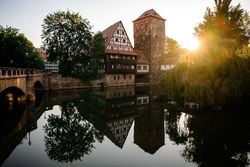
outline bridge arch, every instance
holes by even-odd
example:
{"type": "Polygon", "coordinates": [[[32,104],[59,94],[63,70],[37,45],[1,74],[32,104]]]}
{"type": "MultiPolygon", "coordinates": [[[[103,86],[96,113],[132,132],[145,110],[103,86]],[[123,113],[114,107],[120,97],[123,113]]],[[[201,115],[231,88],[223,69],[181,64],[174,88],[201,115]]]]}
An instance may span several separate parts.
{"type": "Polygon", "coordinates": [[[18,101],[22,101],[26,99],[26,96],[23,90],[15,86],[11,86],[5,89],[1,92],[0,93],[0,101],[11,101],[15,102],[18,101]]]}
{"type": "Polygon", "coordinates": [[[2,99],[9,99],[10,101],[16,97],[17,100],[21,99],[22,100],[26,100],[26,99],[31,101],[35,100],[35,96],[36,90],[42,90],[44,85],[45,85],[45,87],[49,85],[44,83],[47,82],[47,81],[42,70],[30,69],[13,68],[7,67],[0,67],[0,93],[3,92],[1,96],[2,99]],[[17,93],[18,91],[13,90],[12,94],[13,95],[4,93],[5,89],[9,88],[10,87],[15,87],[21,89],[24,94],[25,95],[20,95],[23,93],[17,93]],[[11,96],[14,95],[16,96],[11,96]]]}

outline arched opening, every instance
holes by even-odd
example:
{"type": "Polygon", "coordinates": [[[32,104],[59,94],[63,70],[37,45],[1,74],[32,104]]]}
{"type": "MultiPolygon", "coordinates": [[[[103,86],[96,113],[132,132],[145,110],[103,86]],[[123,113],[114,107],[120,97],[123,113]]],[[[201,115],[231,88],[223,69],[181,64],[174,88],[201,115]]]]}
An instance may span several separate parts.
{"type": "Polygon", "coordinates": [[[40,81],[36,81],[34,84],[35,93],[36,92],[38,92],[43,90],[43,87],[40,81]]]}
{"type": "Polygon", "coordinates": [[[104,90],[104,83],[100,83],[101,92],[102,91],[104,90]]]}
{"type": "Polygon", "coordinates": [[[0,102],[2,102],[6,101],[11,102],[24,101],[25,99],[25,93],[20,89],[16,87],[12,86],[12,87],[7,88],[3,91],[0,94],[0,102]]]}
{"type": "Polygon", "coordinates": [[[43,95],[43,87],[40,81],[36,81],[34,84],[35,96],[36,97],[35,102],[35,107],[38,107],[40,105],[43,95]]]}

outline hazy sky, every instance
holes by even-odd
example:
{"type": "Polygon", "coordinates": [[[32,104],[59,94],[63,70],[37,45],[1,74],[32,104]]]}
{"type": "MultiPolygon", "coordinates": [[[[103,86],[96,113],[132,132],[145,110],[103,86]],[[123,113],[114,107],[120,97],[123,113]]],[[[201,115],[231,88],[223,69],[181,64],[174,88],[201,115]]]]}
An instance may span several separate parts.
{"type": "MultiPolygon", "coordinates": [[[[101,31],[116,22],[120,20],[122,21],[129,36],[132,43],[133,43],[133,25],[132,21],[139,17],[143,12],[152,8],[156,10],[162,17],[166,19],[166,35],[176,40],[184,47],[189,47],[195,37],[193,36],[194,28],[197,24],[203,20],[203,16],[207,7],[214,7],[214,0],[39,0],[0,0],[0,25],[4,26],[8,25],[19,29],[21,33],[24,33],[27,38],[32,41],[36,48],[42,46],[41,31],[43,20],[47,14],[60,10],[70,10],[75,12],[79,12],[82,17],[87,18],[92,26],[94,32],[101,31]]],[[[242,7],[250,12],[250,0],[233,0],[233,4],[241,3],[242,7]]]]}

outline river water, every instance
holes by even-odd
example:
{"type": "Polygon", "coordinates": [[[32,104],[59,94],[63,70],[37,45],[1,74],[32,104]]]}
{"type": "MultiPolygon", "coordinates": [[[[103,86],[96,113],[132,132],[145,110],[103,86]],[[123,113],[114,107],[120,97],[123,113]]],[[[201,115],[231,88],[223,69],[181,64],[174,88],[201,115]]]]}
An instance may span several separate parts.
{"type": "Polygon", "coordinates": [[[172,167],[199,166],[250,166],[250,126],[249,115],[244,112],[232,112],[222,110],[214,112],[202,111],[196,108],[196,104],[188,103],[181,105],[174,101],[166,102],[159,102],[155,100],[157,92],[154,88],[144,87],[128,87],[124,88],[111,88],[104,90],[80,90],[49,92],[37,95],[36,103],[1,103],[0,108],[1,113],[0,140],[0,163],[3,167],[26,166],[46,167],[55,166],[67,166],[76,167],[80,166],[101,167],[148,167],[158,167],[168,166],[172,167]]]}

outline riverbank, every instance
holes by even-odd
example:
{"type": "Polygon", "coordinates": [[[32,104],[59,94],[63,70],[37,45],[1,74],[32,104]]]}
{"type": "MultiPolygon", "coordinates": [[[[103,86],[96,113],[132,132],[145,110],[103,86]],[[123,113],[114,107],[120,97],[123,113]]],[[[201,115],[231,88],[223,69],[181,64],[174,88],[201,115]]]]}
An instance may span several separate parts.
{"type": "MultiPolygon", "coordinates": [[[[103,79],[104,78],[95,80],[83,81],[82,79],[73,77],[63,77],[62,75],[56,74],[52,74],[47,77],[48,84],[49,82],[48,86],[46,86],[45,90],[51,91],[56,90],[62,90],[81,89],[85,89],[100,88],[102,89],[109,86],[106,85],[106,81],[103,79]]],[[[149,83],[136,83],[133,85],[123,85],[111,86],[114,87],[118,87],[135,86],[148,86],[151,84],[149,83]]]]}

